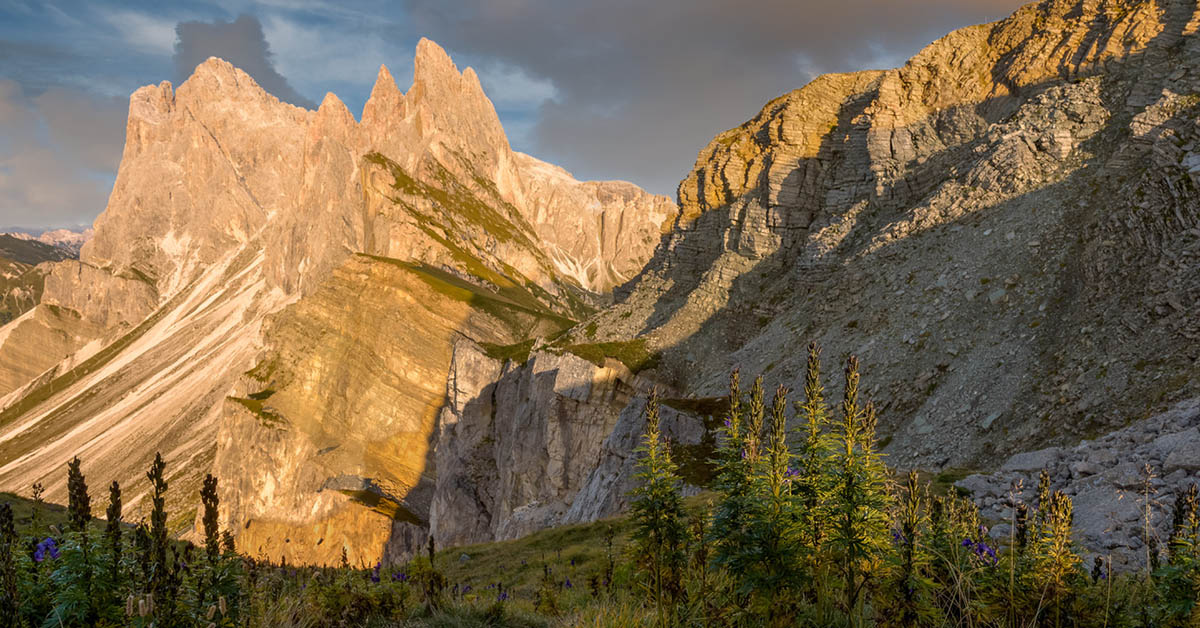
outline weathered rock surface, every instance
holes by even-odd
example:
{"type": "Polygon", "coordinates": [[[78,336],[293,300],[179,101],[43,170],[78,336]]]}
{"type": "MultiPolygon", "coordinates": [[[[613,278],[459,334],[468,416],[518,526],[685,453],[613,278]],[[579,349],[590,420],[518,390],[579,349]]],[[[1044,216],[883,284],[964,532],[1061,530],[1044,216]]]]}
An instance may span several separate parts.
{"type": "Polygon", "coordinates": [[[168,83],[142,88],[131,96],[126,147],[110,202],[77,261],[47,267],[42,302],[0,332],[0,486],[21,492],[42,480],[50,500],[65,500],[61,467],[78,454],[91,483],[123,482],[133,517],[142,507],[143,470],[157,450],[168,459],[174,511],[191,513],[200,477],[215,467],[222,479],[222,516],[248,550],[295,561],[334,562],[347,545],[355,561],[400,556],[422,540],[429,511],[427,453],[442,400],[452,341],[462,336],[504,344],[557,331],[604,299],[600,291],[633,274],[651,254],[672,203],[618,183],[590,183],[545,175],[546,164],[513,152],[473,70],[460,72],[436,44],[422,40],[416,55],[413,87],[401,94],[384,67],[360,123],[332,93],[315,112],[280,103],[243,72],[216,58],[207,60],[176,90],[168,83]],[[538,231],[535,216],[568,216],[578,201],[577,230],[538,231]]]}
{"type": "Polygon", "coordinates": [[[882,404],[881,425],[892,464],[929,467],[997,464],[1010,453],[1044,444],[1071,444],[1087,434],[1112,430],[1150,406],[1155,410],[1200,391],[1200,321],[1190,313],[1200,297],[1200,199],[1191,193],[1200,89],[1200,46],[1193,35],[1200,18],[1192,2],[1131,3],[1094,0],[1055,0],[1028,5],[1001,22],[962,29],[939,39],[897,70],[826,76],[767,104],[754,119],[713,139],[679,187],[681,219],[637,281],[621,290],[618,303],[571,333],[577,339],[590,327],[601,341],[641,337],[663,354],[663,373],[670,383],[699,395],[719,395],[732,366],[793,386],[800,379],[809,339],[839,354],[859,354],[871,395],[882,404]]]}
{"type": "MultiPolygon", "coordinates": [[[[1150,512],[1150,530],[1160,549],[1165,549],[1170,530],[1174,498],[1200,482],[1200,397],[1174,404],[1169,410],[1138,421],[1127,427],[1065,449],[1056,447],[1016,454],[1008,459],[996,473],[971,475],[956,484],[970,492],[985,519],[1003,522],[1011,519],[1014,499],[1036,506],[1036,490],[1041,470],[1049,472],[1052,490],[1061,490],[1073,498],[1075,538],[1088,553],[1111,554],[1119,564],[1144,566],[1148,540],[1145,536],[1147,506],[1150,512]],[[1020,492],[1012,489],[1019,482],[1020,492]]],[[[1002,534],[1006,528],[994,528],[1002,534]]]]}
{"type": "MultiPolygon", "coordinates": [[[[617,301],[554,343],[641,340],[661,354],[656,383],[701,397],[722,395],[731,367],[795,387],[803,374],[806,344],[814,339],[836,356],[857,353],[865,366],[866,393],[880,402],[890,464],[902,467],[988,467],[1022,450],[1059,446],[1011,460],[1012,469],[1037,467],[1089,434],[1104,433],[1200,393],[1200,320],[1190,314],[1200,300],[1200,199],[1192,191],[1200,174],[1200,41],[1195,38],[1200,12],[1187,1],[1050,0],[1024,7],[1004,21],[957,30],[927,47],[900,69],[826,76],[768,103],[754,119],[713,139],[679,187],[680,215],[642,274],[618,290],[617,301]]],[[[591,479],[573,495],[555,493],[550,521],[580,521],[602,516],[623,507],[613,486],[635,443],[636,399],[617,413],[631,422],[618,424],[591,479]]],[[[503,381],[503,374],[471,382],[477,393],[450,421],[466,438],[488,443],[459,466],[480,478],[505,471],[494,465],[484,417],[505,411],[485,380],[503,381]]],[[[492,522],[516,516],[516,506],[496,507],[493,484],[482,492],[456,491],[446,496],[459,512],[474,541],[498,532],[492,522]]],[[[554,397],[523,400],[527,414],[553,415],[554,397]]],[[[1081,504],[1103,504],[1109,497],[1099,487],[1081,495],[1081,504]]],[[[1088,474],[1106,459],[1076,461],[1071,473],[1088,474]]],[[[1170,461],[1171,473],[1188,473],[1185,453],[1170,461]]],[[[586,415],[605,405],[575,410],[586,415]]]]}
{"type": "Polygon", "coordinates": [[[560,273],[592,291],[605,293],[633,278],[645,266],[663,234],[669,231],[678,213],[677,206],[665,197],[649,194],[636,186],[622,181],[578,182],[565,170],[522,153],[515,153],[525,187],[525,216],[551,248],[550,255],[560,273]]]}
{"type": "MultiPolygon", "coordinates": [[[[78,257],[78,250],[69,244],[59,242],[54,235],[43,234],[43,241],[23,233],[0,234],[0,327],[31,310],[40,302],[46,276],[49,272],[49,263],[78,257]]],[[[7,391],[0,383],[0,397],[7,391]]]]}
{"type": "MultiPolygon", "coordinates": [[[[601,367],[572,354],[535,350],[524,364],[491,359],[474,342],[457,342],[447,390],[448,402],[440,414],[436,453],[437,478],[430,520],[430,533],[442,543],[452,545],[516,538],[547,527],[591,520],[618,513],[627,505],[627,492],[634,486],[634,451],[645,428],[644,407],[651,380],[634,375],[619,360],[607,359],[601,367]]],[[[672,440],[677,457],[700,445],[706,433],[703,422],[663,404],[661,414],[664,434],[672,440]]]]}

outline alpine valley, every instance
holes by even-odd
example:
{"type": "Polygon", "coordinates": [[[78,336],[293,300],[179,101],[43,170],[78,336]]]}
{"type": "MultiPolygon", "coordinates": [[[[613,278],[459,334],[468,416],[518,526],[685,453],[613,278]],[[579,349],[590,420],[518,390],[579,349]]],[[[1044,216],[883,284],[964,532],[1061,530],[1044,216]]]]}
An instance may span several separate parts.
{"type": "MultiPolygon", "coordinates": [[[[831,364],[855,353],[864,365],[865,395],[877,400],[883,449],[889,466],[944,473],[998,519],[1009,483],[1048,468],[1053,485],[1076,499],[1077,540],[1092,552],[1138,550],[1141,519],[1134,497],[1146,463],[1165,493],[1195,481],[1200,462],[1200,9],[1190,0],[1044,0],[1001,21],[953,31],[896,69],[827,75],[765,104],[750,120],[711,139],[678,187],[677,203],[620,181],[578,181],[563,169],[513,150],[473,69],[459,70],[439,45],[423,39],[416,49],[412,86],[403,93],[383,67],[360,117],[330,93],[314,112],[280,102],[233,65],[210,57],[184,83],[142,87],[130,97],[125,147],[112,196],[77,258],[50,244],[10,261],[8,239],[0,244],[0,489],[26,495],[40,481],[50,502],[67,501],[63,466],[77,455],[94,487],[120,481],[131,521],[149,510],[146,470],[158,451],[168,461],[170,531],[193,540],[201,528],[198,490],[206,473],[220,477],[220,520],[241,553],[291,564],[405,562],[433,536],[441,547],[511,539],[565,524],[591,522],[627,510],[648,393],[660,391],[662,422],[690,495],[709,487],[730,370],[794,388],[803,383],[809,341],[819,342],[831,364]],[[1111,518],[1114,493],[1133,496],[1111,518]]],[[[1168,510],[1157,508],[1154,525],[1167,526],[1168,510]]]]}

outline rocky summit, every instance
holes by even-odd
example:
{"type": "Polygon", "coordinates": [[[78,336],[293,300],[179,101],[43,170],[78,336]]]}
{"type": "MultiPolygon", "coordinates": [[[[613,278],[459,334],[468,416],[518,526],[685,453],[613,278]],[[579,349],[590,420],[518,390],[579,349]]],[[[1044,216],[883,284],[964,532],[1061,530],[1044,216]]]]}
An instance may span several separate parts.
{"type": "MultiPolygon", "coordinates": [[[[611,289],[640,271],[677,213],[673,202],[622,182],[579,182],[563,170],[511,149],[492,105],[471,68],[460,72],[441,48],[426,39],[417,46],[413,86],[402,93],[383,67],[360,121],[331,93],[314,112],[282,103],[229,63],[212,57],[176,89],[167,83],[140,89],[131,96],[125,150],[110,202],[78,258],[46,265],[41,302],[0,331],[0,485],[22,493],[41,480],[50,500],[64,500],[66,487],[57,469],[78,454],[89,477],[138,487],[156,451],[172,461],[169,477],[182,512],[193,512],[200,478],[213,471],[223,479],[222,512],[247,552],[284,545],[291,561],[333,562],[346,547],[352,561],[375,561],[427,524],[432,480],[432,445],[455,340],[464,338],[501,345],[559,332],[611,300],[611,289]]],[[[172,523],[178,533],[192,528],[190,517],[172,523]]]]}
{"type": "MultiPolygon", "coordinates": [[[[623,182],[579,182],[562,169],[513,150],[477,76],[426,39],[417,46],[412,86],[402,93],[384,67],[358,120],[333,93],[314,112],[282,103],[229,63],[209,58],[181,85],[146,86],[131,95],[125,149],[110,201],[78,258],[41,264],[39,299],[21,301],[0,336],[0,488],[25,493],[41,481],[52,501],[66,498],[61,467],[77,454],[97,487],[117,478],[144,510],[145,469],[158,451],[169,460],[174,532],[195,535],[196,495],[206,472],[220,477],[220,520],[248,555],[312,564],[398,562],[412,555],[430,536],[447,545],[516,538],[547,527],[594,520],[626,510],[648,391],[661,391],[661,430],[671,439],[689,494],[708,487],[730,370],[796,388],[803,380],[809,340],[823,345],[831,363],[855,353],[865,366],[865,395],[877,400],[886,461],[899,468],[951,472],[992,518],[1002,516],[1009,485],[1043,468],[1086,508],[1105,510],[1100,491],[1134,491],[1135,467],[1151,465],[1166,490],[1196,480],[1200,332],[1200,8],[1186,0],[1047,0],[1021,8],[1005,20],[950,32],[896,69],[823,76],[769,102],[747,122],[713,137],[678,187],[678,204],[623,182]]],[[[1095,552],[1139,547],[1132,531],[1113,542],[1102,529],[1085,529],[1079,539],[1095,552]]],[[[1126,509],[1114,512],[1122,530],[1135,525],[1126,509]]]]}

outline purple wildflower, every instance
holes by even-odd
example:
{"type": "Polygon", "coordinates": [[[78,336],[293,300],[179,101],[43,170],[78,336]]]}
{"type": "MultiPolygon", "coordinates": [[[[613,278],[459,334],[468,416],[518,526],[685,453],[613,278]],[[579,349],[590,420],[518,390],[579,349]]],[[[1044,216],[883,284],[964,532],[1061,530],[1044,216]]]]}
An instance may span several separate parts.
{"type": "Polygon", "coordinates": [[[46,538],[38,544],[35,550],[34,556],[34,560],[39,563],[44,561],[47,555],[53,560],[59,558],[59,551],[56,542],[51,538],[46,538]]]}
{"type": "Polygon", "coordinates": [[[971,547],[975,544],[969,539],[964,539],[962,542],[962,547],[971,547]]]}
{"type": "Polygon", "coordinates": [[[502,602],[507,601],[509,597],[507,592],[503,591],[501,591],[497,597],[498,602],[502,602]]]}
{"type": "Polygon", "coordinates": [[[571,589],[573,585],[572,584],[569,577],[567,577],[564,584],[565,588],[570,589],[571,589]]]}

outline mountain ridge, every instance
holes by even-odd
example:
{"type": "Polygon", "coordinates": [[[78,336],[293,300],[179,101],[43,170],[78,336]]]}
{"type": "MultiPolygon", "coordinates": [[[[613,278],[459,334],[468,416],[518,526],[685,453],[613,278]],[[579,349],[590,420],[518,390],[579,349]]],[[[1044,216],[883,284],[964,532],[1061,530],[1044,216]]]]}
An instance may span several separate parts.
{"type": "MultiPolygon", "coordinates": [[[[647,258],[673,203],[640,191],[631,199],[599,199],[586,184],[570,180],[548,188],[547,195],[576,199],[589,214],[611,212],[641,249],[577,245],[563,236],[540,232],[525,218],[540,197],[527,191],[494,110],[471,70],[460,73],[436,43],[418,44],[414,87],[402,95],[384,67],[360,124],[333,94],[314,112],[281,103],[234,66],[212,57],[175,90],[168,82],[141,88],[131,96],[126,146],[112,196],[78,262],[53,266],[43,303],[0,333],[0,395],[0,482],[20,492],[44,479],[48,499],[63,499],[65,487],[52,469],[79,454],[90,477],[142,486],[142,469],[158,450],[169,459],[179,513],[195,512],[193,489],[213,465],[252,460],[219,447],[223,430],[241,430],[231,446],[268,447],[285,425],[298,441],[343,438],[337,456],[322,455],[328,442],[294,463],[306,483],[292,486],[294,499],[315,490],[331,533],[354,538],[372,521],[390,534],[390,516],[364,504],[352,478],[389,488],[403,506],[420,510],[417,498],[404,499],[420,482],[423,464],[405,457],[424,446],[435,418],[425,407],[439,399],[452,336],[473,333],[482,341],[513,342],[522,333],[551,333],[604,301],[605,274],[563,276],[544,249],[566,250],[577,267],[634,264],[647,258]],[[369,395],[310,414],[304,401],[326,375],[344,382],[345,372],[295,371],[291,362],[319,364],[350,346],[375,355],[360,379],[372,391],[411,382],[421,387],[406,407],[369,395]],[[337,314],[353,301],[375,304],[375,317],[355,322],[337,314]],[[328,430],[322,424],[360,415],[379,422],[350,422],[352,429],[328,430]],[[399,335],[394,347],[377,346],[380,323],[399,335]],[[286,369],[272,368],[280,355],[290,356],[286,369]]],[[[239,497],[238,482],[254,488],[259,467],[225,475],[223,507],[259,517],[242,541],[284,522],[257,510],[266,494],[258,487],[239,497]]],[[[379,559],[385,543],[363,544],[361,535],[350,554],[356,559],[379,559]]],[[[576,212],[569,202],[540,204],[540,211],[576,212]]],[[[337,557],[343,544],[330,541],[326,559],[337,557]]],[[[133,510],[143,507],[139,488],[128,502],[133,510]]],[[[192,525],[182,519],[173,525],[180,532],[192,525]]]]}
{"type": "MultiPolygon", "coordinates": [[[[902,469],[987,468],[1025,449],[1079,443],[1200,396],[1196,321],[1187,314],[1200,297],[1197,257],[1200,217],[1194,177],[1200,54],[1194,35],[1200,22],[1195,3],[1050,0],[1023,6],[1005,20],[955,31],[929,45],[899,69],[823,76],[766,104],[750,121],[714,137],[679,186],[680,219],[638,277],[618,290],[617,301],[551,343],[535,344],[523,363],[496,361],[462,342],[462,363],[497,376],[471,384],[442,417],[442,430],[477,435],[446,446],[467,473],[444,486],[448,502],[481,504],[474,521],[492,521],[491,527],[440,519],[445,534],[466,542],[505,538],[504,526],[543,504],[541,527],[571,523],[620,512],[632,483],[632,451],[641,428],[640,399],[652,387],[701,400],[725,395],[729,370],[740,367],[744,379],[762,372],[768,388],[801,382],[809,340],[842,357],[857,353],[879,410],[888,461],[902,469]],[[506,456],[488,400],[525,378],[548,380],[522,407],[531,425],[558,425],[562,407],[612,429],[599,451],[581,460],[569,456],[583,441],[544,442],[537,454],[570,461],[572,482],[531,496],[521,505],[480,498],[507,492],[506,469],[477,470],[478,461],[506,456]],[[622,343],[634,338],[659,355],[659,366],[614,384],[636,390],[624,404],[586,398],[599,365],[552,375],[538,365],[570,343],[622,343]]],[[[670,438],[687,452],[713,436],[710,417],[692,412],[668,417],[670,438]]],[[[1107,476],[1108,470],[1091,468],[1053,480],[1069,492],[1107,476]]]]}

